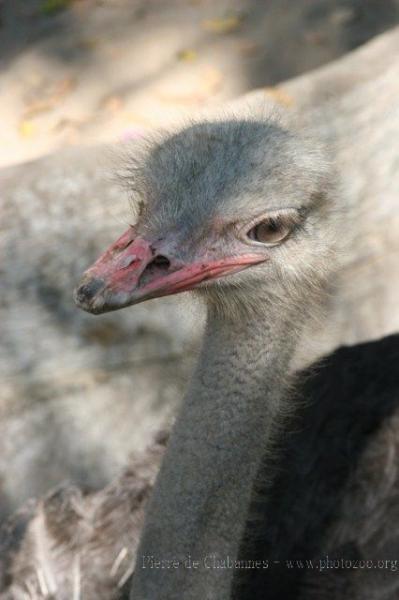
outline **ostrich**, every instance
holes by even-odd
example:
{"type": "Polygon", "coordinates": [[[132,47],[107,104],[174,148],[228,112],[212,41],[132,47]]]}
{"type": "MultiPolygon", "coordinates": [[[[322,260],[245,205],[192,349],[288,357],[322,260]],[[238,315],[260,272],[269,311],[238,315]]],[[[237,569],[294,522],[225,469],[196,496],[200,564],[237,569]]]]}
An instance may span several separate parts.
{"type": "Polygon", "coordinates": [[[202,122],[171,135],[150,149],[143,164],[135,167],[135,182],[142,209],[137,222],[86,273],[74,297],[81,308],[96,314],[125,307],[151,298],[193,289],[206,303],[207,319],[201,356],[175,425],[148,510],[132,591],[134,600],[160,599],[221,600],[231,598],[233,569],[217,568],[218,563],[237,560],[253,486],[261,461],[272,452],[276,433],[292,410],[290,366],[300,335],[321,299],[330,270],[336,267],[336,236],[342,225],[342,197],[336,192],[328,162],[320,145],[306,134],[295,132],[277,118],[258,120],[249,118],[202,122]]]}
{"type": "Polygon", "coordinates": [[[334,103],[322,102],[320,108],[277,115],[254,110],[249,117],[225,117],[193,124],[150,145],[132,170],[132,182],[140,209],[136,223],[87,271],[74,297],[81,308],[95,314],[119,309],[156,297],[191,290],[206,305],[207,316],[202,349],[189,389],[182,404],[148,508],[132,589],[133,600],[204,600],[228,600],[232,594],[235,561],[239,558],[254,488],[260,468],[267,474],[269,487],[273,486],[274,466],[284,432],[289,430],[296,405],[293,370],[295,355],[309,323],[317,316],[334,271],[339,268],[341,247],[356,233],[358,222],[373,206],[362,204],[362,197],[395,197],[394,188],[398,117],[392,98],[396,68],[393,64],[377,80],[369,80],[334,103]],[[374,194],[364,191],[365,171],[376,174],[369,180],[374,194]]]}
{"type": "Polygon", "coordinates": [[[191,290],[206,304],[207,318],[201,355],[175,425],[148,509],[132,589],[133,600],[217,599],[226,600],[232,595],[234,569],[221,567],[238,559],[256,480],[261,465],[272,486],[275,458],[283,430],[287,431],[295,408],[293,365],[298,345],[322,303],[333,272],[339,267],[341,248],[358,230],[351,225],[374,207],[362,203],[362,197],[394,197],[397,115],[392,99],[396,66],[392,65],[376,80],[365,79],[361,89],[351,91],[335,102],[277,116],[255,108],[249,117],[221,118],[192,125],[149,146],[133,169],[132,181],[140,209],[137,221],[87,272],[76,294],[77,305],[94,314],[121,308],[159,296],[191,290]],[[366,171],[376,173],[370,181],[373,195],[363,189],[366,171]]]}

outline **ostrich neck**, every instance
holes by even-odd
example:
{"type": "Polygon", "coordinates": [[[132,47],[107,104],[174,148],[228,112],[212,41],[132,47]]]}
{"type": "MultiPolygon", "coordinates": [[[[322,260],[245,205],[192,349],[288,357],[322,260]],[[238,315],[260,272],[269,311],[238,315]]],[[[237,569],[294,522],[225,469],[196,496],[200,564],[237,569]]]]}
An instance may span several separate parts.
{"type": "Polygon", "coordinates": [[[290,359],[295,345],[292,322],[270,314],[268,320],[245,318],[232,322],[209,313],[199,362],[176,423],[147,514],[147,520],[138,554],[131,600],[226,600],[230,598],[234,569],[218,567],[236,559],[245,524],[254,478],[271,438],[274,423],[284,398],[290,359]],[[152,558],[159,563],[152,569],[152,558]]]}

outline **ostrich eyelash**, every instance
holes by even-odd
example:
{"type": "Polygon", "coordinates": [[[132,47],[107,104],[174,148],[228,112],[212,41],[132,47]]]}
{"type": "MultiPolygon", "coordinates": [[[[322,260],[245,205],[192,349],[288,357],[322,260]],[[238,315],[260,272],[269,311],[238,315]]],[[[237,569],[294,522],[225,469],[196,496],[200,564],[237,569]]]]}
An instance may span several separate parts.
{"type": "Polygon", "coordinates": [[[240,227],[240,235],[246,237],[248,231],[263,221],[266,221],[277,229],[285,225],[292,232],[300,226],[304,218],[301,209],[287,208],[288,209],[272,210],[260,215],[252,220],[243,227],[240,227]]]}

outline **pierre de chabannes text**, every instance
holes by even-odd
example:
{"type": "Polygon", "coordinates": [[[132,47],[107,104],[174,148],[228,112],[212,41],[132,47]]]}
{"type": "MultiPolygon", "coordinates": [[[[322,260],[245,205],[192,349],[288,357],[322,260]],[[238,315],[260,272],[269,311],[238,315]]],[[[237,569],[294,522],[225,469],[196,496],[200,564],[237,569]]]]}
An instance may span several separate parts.
{"type": "Polygon", "coordinates": [[[255,559],[241,560],[233,559],[229,556],[221,557],[216,554],[210,553],[199,560],[194,558],[189,555],[183,560],[173,559],[161,559],[153,555],[145,555],[141,557],[141,569],[155,569],[176,570],[182,568],[189,570],[208,569],[269,569],[273,567],[281,567],[289,569],[309,569],[321,571],[337,569],[365,570],[370,569],[374,570],[377,569],[388,570],[394,572],[399,570],[399,560],[395,559],[359,559],[359,560],[340,558],[331,558],[327,555],[320,559],[266,560],[253,560],[255,559]]]}

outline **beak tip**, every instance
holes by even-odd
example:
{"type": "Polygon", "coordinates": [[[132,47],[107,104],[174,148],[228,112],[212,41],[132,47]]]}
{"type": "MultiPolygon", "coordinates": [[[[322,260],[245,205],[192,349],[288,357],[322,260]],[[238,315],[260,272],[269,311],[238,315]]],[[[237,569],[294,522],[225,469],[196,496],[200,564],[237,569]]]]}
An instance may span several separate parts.
{"type": "Polygon", "coordinates": [[[105,288],[105,283],[102,279],[94,278],[88,278],[81,283],[74,291],[73,298],[76,305],[87,312],[95,314],[102,312],[99,300],[100,298],[99,293],[105,288]]]}

